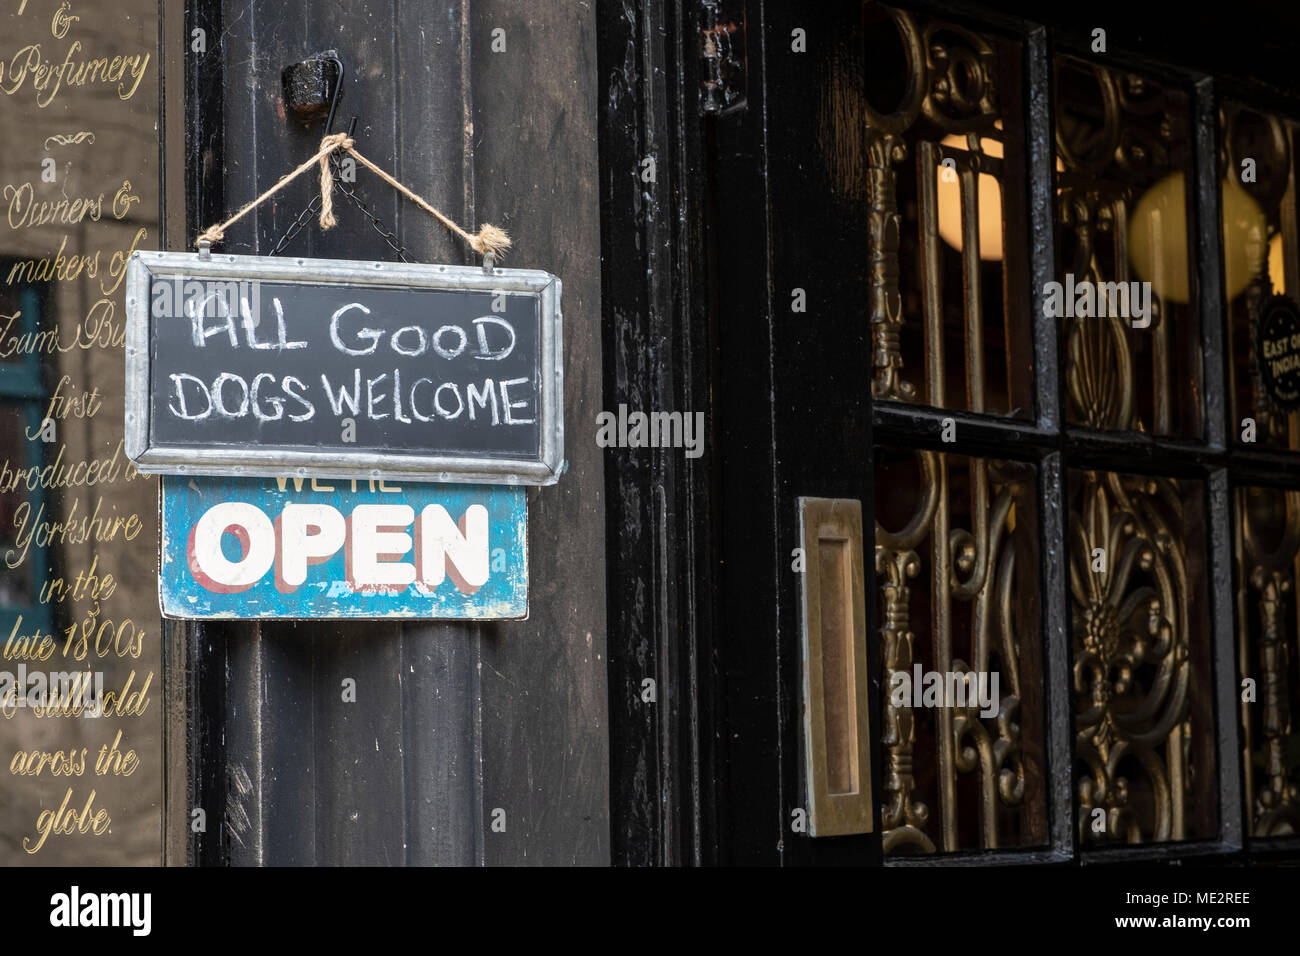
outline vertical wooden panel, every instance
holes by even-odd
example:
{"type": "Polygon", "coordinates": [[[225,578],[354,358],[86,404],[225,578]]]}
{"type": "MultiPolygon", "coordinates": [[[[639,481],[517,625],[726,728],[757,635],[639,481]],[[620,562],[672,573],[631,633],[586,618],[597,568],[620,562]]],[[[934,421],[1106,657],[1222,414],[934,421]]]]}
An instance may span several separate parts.
{"type": "MultiPolygon", "coordinates": [[[[193,686],[189,642],[193,629],[180,622],[162,622],[161,661],[163,697],[163,865],[182,866],[192,862],[191,792],[193,741],[188,715],[192,712],[191,693],[193,686]]],[[[159,247],[176,252],[186,245],[186,198],[190,193],[187,168],[185,78],[182,48],[165,40],[183,31],[187,13],[184,0],[159,0],[159,47],[162,52],[159,74],[160,100],[160,174],[163,211],[159,240],[159,247]]]]}
{"type": "Polygon", "coordinates": [[[490,828],[492,810],[505,810],[506,831],[486,833],[485,861],[493,864],[609,863],[607,702],[606,698],[603,467],[594,439],[601,381],[599,209],[597,200],[595,14],[591,4],[520,4],[502,0],[487,0],[472,6],[474,176],[478,219],[508,228],[516,242],[511,263],[550,270],[564,281],[565,429],[568,471],[557,486],[529,491],[529,550],[533,568],[529,621],[485,628],[482,655],[484,805],[490,828]],[[492,32],[504,30],[505,52],[492,53],[492,32]]]}
{"type": "Polygon", "coordinates": [[[418,865],[473,865],[483,863],[482,756],[479,733],[481,702],[478,660],[482,628],[475,625],[456,624],[405,627],[402,668],[404,725],[402,738],[405,749],[408,862],[418,865]]]}
{"type": "MultiPolygon", "coordinates": [[[[227,818],[232,831],[231,862],[254,864],[383,864],[403,861],[404,800],[401,752],[401,634],[397,624],[265,625],[231,628],[228,732],[233,745],[227,753],[227,818]],[[342,700],[342,680],[356,681],[356,703],[342,700]]],[[[358,15],[392,26],[392,3],[366,4],[350,13],[330,4],[225,4],[221,53],[226,65],[225,144],[226,199],[231,208],[250,200],[313,152],[324,132],[322,124],[307,128],[285,117],[280,69],[351,37],[355,47],[340,52],[350,66],[344,91],[349,110],[366,119],[357,129],[362,151],[385,157],[393,152],[392,85],[373,80],[392,59],[394,31],[357,30],[358,15]]],[[[318,177],[306,176],[229,231],[224,250],[266,255],[319,185],[318,177]]],[[[286,252],[330,257],[379,258],[355,213],[341,203],[341,226],[323,235],[313,222],[286,252]]],[[[370,208],[392,223],[397,199],[379,183],[364,184],[370,208]]]]}
{"type": "MultiPolygon", "coordinates": [[[[314,783],[316,863],[330,865],[399,865],[405,863],[406,827],[403,736],[402,641],[398,627],[386,624],[329,622],[299,625],[293,639],[312,651],[312,692],[315,715],[314,752],[314,783]],[[343,681],[355,681],[356,702],[344,701],[343,681]]],[[[285,793],[272,806],[287,819],[300,812],[301,793],[285,793]]],[[[286,625],[262,625],[263,632],[283,629],[286,625]]],[[[284,735],[287,745],[295,730],[285,726],[284,735]]],[[[461,744],[473,748],[472,738],[461,744]]],[[[414,720],[425,716],[417,710],[414,720]]],[[[278,632],[270,640],[280,642],[278,632]]],[[[274,774],[278,766],[266,768],[274,774]]]]}
{"type": "MultiPolygon", "coordinates": [[[[405,722],[408,860],[417,864],[452,863],[459,865],[481,864],[483,842],[480,653],[483,629],[475,625],[424,625],[404,624],[402,667],[405,722]]],[[[395,52],[395,173],[401,180],[470,229],[477,223],[473,200],[469,73],[469,0],[451,0],[408,11],[395,52]]],[[[461,241],[421,210],[405,202],[399,209],[400,234],[415,260],[472,263],[474,256],[461,241]]]]}

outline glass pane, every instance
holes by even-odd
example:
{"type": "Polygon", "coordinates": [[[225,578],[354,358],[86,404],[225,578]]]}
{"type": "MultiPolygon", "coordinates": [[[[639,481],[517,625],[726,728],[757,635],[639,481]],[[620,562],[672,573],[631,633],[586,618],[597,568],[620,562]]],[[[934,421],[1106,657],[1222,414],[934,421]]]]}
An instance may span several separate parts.
{"type": "MultiPolygon", "coordinates": [[[[21,314],[20,287],[0,284],[0,346],[0,363],[12,365],[23,363],[25,357],[14,340],[28,329],[29,324],[24,321],[26,317],[21,314]]],[[[7,271],[8,261],[0,259],[0,269],[7,271]]]]}
{"type": "Polygon", "coordinates": [[[1233,437],[1241,443],[1300,450],[1300,373],[1292,356],[1300,352],[1289,340],[1296,331],[1284,317],[1272,314],[1279,301],[1298,316],[1297,238],[1294,160],[1292,149],[1294,123],[1228,100],[1222,106],[1220,133],[1225,175],[1220,191],[1223,216],[1224,282],[1229,324],[1227,337],[1231,352],[1230,383],[1234,418],[1233,437]]]}
{"type": "Polygon", "coordinates": [[[33,525],[33,517],[27,514],[29,495],[24,484],[18,482],[13,473],[28,468],[31,446],[27,439],[28,416],[25,404],[3,403],[0,407],[0,463],[4,466],[0,473],[0,559],[4,559],[0,566],[0,610],[35,605],[36,599],[31,561],[8,560],[9,555],[19,547],[19,529],[33,525]]]}
{"type": "Polygon", "coordinates": [[[1070,473],[1070,577],[1078,838],[1087,847],[1216,837],[1218,820],[1208,617],[1204,489],[1199,482],[1091,471],[1070,473]]]}
{"type": "Polygon", "coordinates": [[[876,562],[882,674],[883,843],[886,853],[910,854],[986,848],[1039,846],[1047,843],[1040,610],[1039,543],[1035,469],[1032,465],[933,453],[878,449],[876,465],[876,562]]]}
{"type": "Polygon", "coordinates": [[[1249,835],[1260,838],[1300,835],[1300,736],[1294,732],[1293,714],[1300,713],[1300,623],[1295,598],[1295,585],[1300,555],[1300,492],[1248,487],[1236,491],[1239,662],[1242,676],[1252,682],[1243,689],[1242,720],[1244,731],[1245,790],[1249,835]]]}
{"type": "Polygon", "coordinates": [[[1195,226],[1191,181],[1192,153],[1187,95],[1136,75],[1063,55],[1055,63],[1056,140],[1058,161],[1057,219],[1058,223],[1057,282],[1043,297],[1045,316],[1064,323],[1067,421],[1092,428],[1194,438],[1202,437],[1200,327],[1192,280],[1195,226]]]}
{"type": "Polygon", "coordinates": [[[863,112],[868,138],[871,298],[874,351],[873,391],[876,398],[1026,418],[1034,416],[1028,282],[1028,239],[1020,47],[1016,42],[873,4],[867,6],[867,77],[863,112]]]}
{"type": "Polygon", "coordinates": [[[128,464],[123,446],[125,263],[132,251],[158,248],[160,5],[156,0],[122,0],[111,4],[13,5],[2,19],[15,70],[0,114],[1,142],[27,145],[0,150],[0,185],[4,187],[8,227],[0,238],[0,402],[6,410],[23,407],[27,426],[45,432],[33,443],[14,433],[23,416],[7,410],[0,453],[11,467],[50,469],[0,497],[0,548],[12,548],[17,538],[14,567],[0,565],[5,600],[31,601],[0,609],[7,639],[21,613],[17,638],[57,633],[52,657],[26,662],[29,672],[92,671],[97,688],[136,701],[120,720],[47,719],[26,706],[0,720],[0,750],[34,755],[30,773],[7,776],[0,801],[7,823],[0,829],[0,863],[9,865],[156,865],[161,858],[162,691],[157,593],[158,480],[140,476],[128,464]],[[134,750],[139,766],[130,775],[87,771],[81,778],[35,772],[35,752],[81,752],[84,747],[94,757],[120,730],[120,753],[134,750]],[[66,812],[102,814],[102,832],[68,835],[37,821],[66,802],[66,812]],[[62,635],[89,636],[89,651],[62,635]],[[109,636],[102,652],[95,651],[95,635],[109,636]],[[39,72],[51,81],[33,89],[39,72]]]}

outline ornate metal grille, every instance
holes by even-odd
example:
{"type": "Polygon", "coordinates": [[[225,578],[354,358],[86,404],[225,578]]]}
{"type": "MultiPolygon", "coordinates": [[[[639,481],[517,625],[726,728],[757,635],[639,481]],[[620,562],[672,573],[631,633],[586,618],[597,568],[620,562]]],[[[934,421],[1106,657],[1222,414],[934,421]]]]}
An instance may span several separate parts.
{"type": "MultiPolygon", "coordinates": [[[[1235,489],[1238,662],[1243,680],[1240,709],[1244,742],[1246,827],[1250,837],[1273,839],[1300,835],[1300,740],[1294,732],[1293,716],[1300,703],[1295,585],[1300,546],[1300,492],[1244,484],[1235,489]]],[[[1233,416],[1229,431],[1238,448],[1300,450],[1300,413],[1275,398],[1262,382],[1258,335],[1261,312],[1274,296],[1285,295],[1293,301],[1298,290],[1296,193],[1293,144],[1295,124],[1280,115],[1225,99],[1219,113],[1220,159],[1226,174],[1219,187],[1224,213],[1223,252],[1229,330],[1230,376],[1233,416]]]]}
{"type": "Polygon", "coordinates": [[[881,56],[868,58],[878,74],[869,78],[865,106],[869,191],[871,314],[874,341],[873,394],[877,399],[1026,417],[1031,416],[1029,309],[1024,296],[1027,224],[1024,208],[1025,178],[1018,45],[942,22],[920,18],[902,11],[870,6],[868,36],[882,47],[881,56]],[[901,100],[889,112],[873,107],[872,82],[888,83],[888,44],[896,35],[909,74],[901,100]],[[963,355],[960,364],[947,361],[953,351],[963,355]]]}
{"type": "MultiPolygon", "coordinates": [[[[1215,793],[1204,788],[1214,770],[1212,711],[1196,704],[1211,699],[1204,608],[1196,599],[1206,591],[1202,555],[1205,506],[1196,484],[1167,477],[1139,477],[1091,471],[1071,474],[1070,585],[1076,739],[1078,840],[1081,844],[1134,843],[1215,836],[1215,793]]],[[[1056,148],[1063,169],[1057,175],[1058,277],[1066,286],[1128,288],[1128,308],[1065,319],[1067,422],[1091,429],[1202,437],[1201,343],[1189,239],[1195,219],[1188,176],[1193,148],[1186,95],[1142,76],[1062,55],[1055,62],[1056,148]],[[1138,315],[1132,282],[1146,284],[1149,315],[1138,315]]]]}
{"type": "Polygon", "coordinates": [[[883,452],[877,457],[878,511],[905,516],[896,531],[876,524],[876,567],[881,580],[882,652],[885,673],[883,846],[887,852],[929,852],[972,847],[1039,846],[1048,842],[1045,803],[1038,592],[1038,543],[1034,468],[1027,464],[953,456],[925,451],[912,455],[883,452]],[[967,697],[964,706],[916,707],[924,675],[998,675],[995,704],[983,709],[967,697]]]}
{"type": "Polygon", "coordinates": [[[1082,844],[1133,843],[1213,836],[1217,826],[1213,768],[1213,714],[1205,688],[1209,685],[1202,533],[1204,506],[1198,483],[1092,471],[1070,475],[1075,498],[1071,510],[1069,575],[1074,646],[1073,680],[1076,741],[1078,841],[1082,844]]]}
{"type": "Polygon", "coordinates": [[[1294,733],[1293,715],[1300,706],[1300,675],[1297,671],[1297,611],[1295,597],[1297,561],[1300,556],[1300,492],[1244,486],[1236,491],[1237,517],[1238,617],[1240,668],[1248,683],[1243,687],[1241,716],[1245,737],[1245,803],[1249,816],[1249,834],[1260,839],[1300,835],[1300,737],[1294,733]]]}
{"type": "Polygon", "coordinates": [[[1058,161],[1059,279],[1072,275],[1074,284],[1149,282],[1151,315],[1142,319],[1116,315],[1066,318],[1067,421],[1090,428],[1201,438],[1201,350],[1190,265],[1188,236],[1194,234],[1195,212],[1189,207],[1191,147],[1187,96],[1134,73],[1125,73],[1064,55],[1055,59],[1055,133],[1058,161]]]}
{"type": "Polygon", "coordinates": [[[1300,451],[1300,413],[1275,404],[1262,386],[1255,340],[1256,320],[1262,306],[1274,294],[1289,294],[1293,299],[1300,290],[1300,277],[1297,273],[1297,218],[1294,163],[1292,149],[1294,124],[1274,114],[1253,109],[1229,100],[1220,110],[1220,157],[1227,174],[1221,184],[1220,193],[1225,215],[1223,240],[1229,321],[1230,388],[1234,418],[1231,431],[1237,443],[1300,451]]]}
{"type": "MultiPolygon", "coordinates": [[[[1017,38],[867,3],[866,152],[869,170],[873,417],[876,433],[876,603],[882,661],[883,847],[891,855],[1048,847],[1059,857],[1164,842],[1228,849],[1241,829],[1232,727],[1236,689],[1227,596],[1229,463],[1223,453],[1222,374],[1215,372],[1223,317],[1213,311],[1223,273],[1205,261],[1208,245],[1198,224],[1220,215],[1200,185],[1215,170],[1210,89],[1102,63],[1075,48],[1049,58],[1042,30],[1017,38]],[[999,671],[1007,705],[994,719],[974,717],[967,706],[903,707],[889,690],[919,672],[999,671]],[[1049,281],[1070,289],[1086,284],[1106,297],[1059,314],[1047,310],[1049,281]]],[[[1262,723],[1264,759],[1285,747],[1285,708],[1278,702],[1262,723]]],[[[1285,787],[1271,769],[1255,789],[1280,807],[1285,787]]],[[[1264,642],[1276,673],[1280,639],[1264,642]]]]}

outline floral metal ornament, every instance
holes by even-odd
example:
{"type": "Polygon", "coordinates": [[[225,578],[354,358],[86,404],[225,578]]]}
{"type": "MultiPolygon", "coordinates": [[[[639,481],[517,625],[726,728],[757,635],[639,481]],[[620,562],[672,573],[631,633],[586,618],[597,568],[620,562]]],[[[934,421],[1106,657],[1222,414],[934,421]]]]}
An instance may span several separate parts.
{"type": "Polygon", "coordinates": [[[1183,749],[1188,714],[1189,656],[1188,572],[1181,534],[1182,503],[1175,480],[1090,472],[1084,474],[1081,506],[1072,516],[1070,579],[1075,657],[1073,667],[1077,757],[1082,764],[1078,787],[1078,828],[1080,842],[1139,842],[1183,839],[1188,768],[1183,749]],[[1125,767],[1140,770],[1145,797],[1140,803],[1134,799],[1134,783],[1125,767]]]}

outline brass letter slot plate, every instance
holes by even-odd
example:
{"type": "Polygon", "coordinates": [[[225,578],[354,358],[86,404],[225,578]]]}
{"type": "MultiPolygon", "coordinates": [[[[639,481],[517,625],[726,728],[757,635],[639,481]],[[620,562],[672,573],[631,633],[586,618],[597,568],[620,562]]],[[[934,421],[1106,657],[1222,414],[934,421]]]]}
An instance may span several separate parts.
{"type": "Polygon", "coordinates": [[[810,836],[814,837],[869,833],[873,830],[866,637],[865,586],[861,503],[855,499],[798,498],[805,569],[802,578],[803,717],[810,836]]]}

